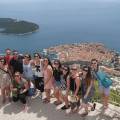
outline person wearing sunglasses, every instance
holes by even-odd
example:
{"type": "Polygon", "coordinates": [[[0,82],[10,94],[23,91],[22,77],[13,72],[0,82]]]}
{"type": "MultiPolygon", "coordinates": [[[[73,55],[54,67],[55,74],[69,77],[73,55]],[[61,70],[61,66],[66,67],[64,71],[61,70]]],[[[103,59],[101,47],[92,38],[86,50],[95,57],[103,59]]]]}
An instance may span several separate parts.
{"type": "Polygon", "coordinates": [[[6,65],[6,62],[4,58],[1,58],[0,61],[0,85],[1,91],[2,101],[3,105],[6,101],[6,98],[8,98],[9,102],[11,101],[10,94],[11,90],[10,92],[11,78],[9,72],[8,65],[6,65]]]}
{"type": "Polygon", "coordinates": [[[62,102],[60,99],[60,95],[61,81],[61,77],[62,73],[61,68],[61,64],[59,60],[54,60],[54,64],[53,62],[54,66],[53,69],[54,83],[54,94],[57,100],[53,103],[56,105],[60,105],[62,102]]]}
{"type": "Polygon", "coordinates": [[[22,77],[20,73],[21,72],[15,72],[13,81],[12,82],[11,88],[12,94],[12,98],[13,102],[17,102],[19,99],[20,101],[23,105],[23,110],[26,111],[27,109],[26,97],[28,93],[28,87],[29,89],[28,84],[27,80],[26,80],[23,78],[22,77]]]}
{"type": "Polygon", "coordinates": [[[104,76],[109,78],[109,75],[107,74],[111,73],[112,70],[106,67],[103,67],[99,66],[99,64],[97,60],[98,59],[92,59],[91,62],[91,67],[93,78],[97,80],[98,81],[99,91],[100,93],[103,106],[103,110],[106,110],[108,107],[109,98],[110,92],[110,86],[106,87],[102,84],[101,79],[105,79],[103,78],[105,77],[102,78],[102,76],[104,76]],[[99,74],[100,73],[102,74],[99,74]]]}
{"type": "Polygon", "coordinates": [[[60,92],[61,92],[62,99],[65,103],[66,104],[62,107],[60,108],[63,110],[65,110],[69,108],[70,106],[68,98],[70,86],[69,87],[70,83],[68,82],[70,82],[69,78],[70,80],[70,70],[69,66],[63,65],[62,66],[62,74],[63,72],[61,79],[61,88],[60,92]]]}
{"type": "Polygon", "coordinates": [[[93,98],[95,89],[94,84],[94,79],[92,77],[91,71],[90,67],[86,66],[83,66],[82,71],[82,79],[81,84],[82,98],[82,105],[80,107],[80,111],[83,107],[85,109],[85,113],[84,111],[81,115],[83,117],[87,115],[88,115],[88,107],[90,106],[92,110],[93,105],[90,105],[89,102],[91,102],[92,98],[93,98]]]}
{"type": "Polygon", "coordinates": [[[50,101],[51,88],[52,90],[53,88],[53,70],[51,62],[49,59],[50,58],[45,57],[43,61],[44,68],[43,68],[44,82],[44,89],[46,97],[45,99],[44,97],[43,103],[49,103],[50,101]]]}
{"type": "Polygon", "coordinates": [[[33,84],[34,84],[33,73],[32,68],[31,55],[30,54],[26,54],[24,55],[23,64],[23,76],[28,82],[30,88],[32,83],[33,84]]]}
{"type": "Polygon", "coordinates": [[[37,91],[37,95],[40,95],[41,100],[42,98],[42,92],[44,92],[44,87],[43,74],[43,60],[40,55],[39,53],[34,53],[34,59],[32,60],[32,64],[34,73],[32,74],[34,74],[35,86],[37,91]]]}
{"type": "Polygon", "coordinates": [[[70,70],[70,74],[69,85],[69,90],[71,98],[70,102],[71,101],[75,101],[71,103],[74,103],[69,106],[71,106],[71,110],[70,113],[74,113],[78,112],[78,111],[80,104],[81,90],[81,80],[79,74],[78,67],[75,63],[74,66],[73,64],[70,70]]]}
{"type": "Polygon", "coordinates": [[[19,58],[19,54],[17,50],[14,50],[13,52],[13,56],[11,60],[10,61],[10,70],[13,76],[15,75],[13,74],[17,71],[19,71],[22,75],[23,73],[23,64],[21,60],[19,58]]]}

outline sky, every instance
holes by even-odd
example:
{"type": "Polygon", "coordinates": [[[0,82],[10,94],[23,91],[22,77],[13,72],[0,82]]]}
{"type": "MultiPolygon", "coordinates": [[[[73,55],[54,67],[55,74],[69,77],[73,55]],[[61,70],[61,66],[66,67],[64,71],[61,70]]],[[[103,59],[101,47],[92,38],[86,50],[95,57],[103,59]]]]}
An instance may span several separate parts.
{"type": "MultiPolygon", "coordinates": [[[[19,2],[17,3],[22,2],[34,2],[47,1],[51,1],[49,0],[0,0],[0,3],[14,3],[12,2],[16,3],[19,2]]],[[[120,2],[120,0],[78,0],[81,1],[90,1],[93,2],[91,1],[98,2],[120,2]]],[[[70,1],[75,1],[73,0],[72,0],[70,1]]]]}

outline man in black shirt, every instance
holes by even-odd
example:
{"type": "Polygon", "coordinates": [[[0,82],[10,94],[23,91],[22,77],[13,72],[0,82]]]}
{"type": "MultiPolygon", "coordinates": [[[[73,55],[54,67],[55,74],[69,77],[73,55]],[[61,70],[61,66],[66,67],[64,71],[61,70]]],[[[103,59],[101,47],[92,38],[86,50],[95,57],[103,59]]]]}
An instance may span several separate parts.
{"type": "Polygon", "coordinates": [[[23,71],[23,66],[22,62],[19,58],[19,56],[18,51],[14,50],[16,51],[13,51],[13,57],[10,61],[10,69],[12,73],[13,76],[15,72],[20,72],[22,75],[23,71]]]}

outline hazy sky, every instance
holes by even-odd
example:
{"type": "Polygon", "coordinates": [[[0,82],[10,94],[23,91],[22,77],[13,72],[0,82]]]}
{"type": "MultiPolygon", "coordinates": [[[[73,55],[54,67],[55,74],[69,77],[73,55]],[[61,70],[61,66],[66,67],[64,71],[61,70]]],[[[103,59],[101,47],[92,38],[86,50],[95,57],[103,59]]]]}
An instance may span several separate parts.
{"type": "MultiPolygon", "coordinates": [[[[49,0],[0,0],[0,3],[10,3],[17,2],[15,3],[20,2],[33,2],[46,1],[51,1],[49,0]]],[[[89,1],[102,2],[120,2],[120,0],[78,0],[81,1],[89,1]]],[[[71,0],[69,1],[73,1],[75,0],[71,0]]],[[[52,0],[52,1],[53,1],[54,0],[52,0]]]]}

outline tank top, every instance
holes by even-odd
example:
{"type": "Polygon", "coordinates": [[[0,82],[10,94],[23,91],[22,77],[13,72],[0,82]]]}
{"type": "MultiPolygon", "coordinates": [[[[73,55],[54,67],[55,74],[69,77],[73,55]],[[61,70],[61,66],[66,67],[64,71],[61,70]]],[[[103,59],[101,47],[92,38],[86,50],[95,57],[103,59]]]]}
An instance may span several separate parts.
{"type": "Polygon", "coordinates": [[[41,59],[39,65],[38,63],[37,65],[35,61],[35,65],[34,75],[37,77],[43,77],[43,67],[41,61],[41,59]]]}
{"type": "MultiPolygon", "coordinates": [[[[77,86],[76,85],[75,79],[77,78],[74,78],[70,77],[70,90],[73,92],[75,92],[77,86]]],[[[79,93],[81,89],[81,88],[80,86],[78,92],[79,93]]],[[[77,75],[76,77],[78,77],[77,75]]]]}
{"type": "Polygon", "coordinates": [[[61,72],[58,68],[58,70],[55,68],[54,67],[53,74],[55,81],[60,81],[61,79],[61,72]]]}
{"type": "Polygon", "coordinates": [[[33,77],[33,74],[32,67],[29,61],[29,64],[24,64],[23,62],[23,76],[27,79],[31,79],[32,81],[33,77]]]}

